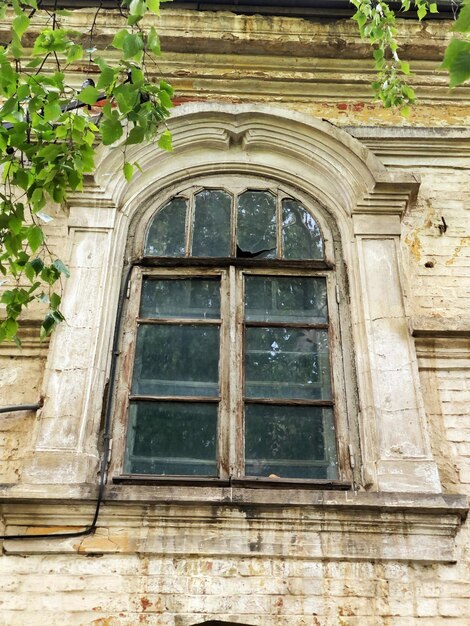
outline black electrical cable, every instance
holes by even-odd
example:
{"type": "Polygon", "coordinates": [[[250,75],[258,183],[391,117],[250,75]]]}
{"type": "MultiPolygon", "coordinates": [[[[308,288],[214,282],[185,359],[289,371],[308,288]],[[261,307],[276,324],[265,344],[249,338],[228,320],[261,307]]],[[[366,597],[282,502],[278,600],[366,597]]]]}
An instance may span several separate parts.
{"type": "Polygon", "coordinates": [[[99,484],[98,495],[93,519],[90,525],[82,531],[52,534],[54,533],[49,533],[26,535],[0,535],[0,540],[56,539],[81,537],[89,535],[95,532],[100,510],[103,500],[110,449],[110,433],[111,427],[112,401],[114,389],[117,358],[119,354],[118,348],[124,303],[132,270],[136,262],[130,263],[121,286],[119,298],[116,322],[113,339],[110,369],[109,376],[109,382],[105,402],[105,416],[103,428],[103,450],[99,473],[99,484]]]}
{"type": "Polygon", "coordinates": [[[37,411],[44,405],[40,402],[33,404],[27,404],[13,405],[0,407],[0,414],[4,413],[8,413],[24,411],[37,411]]]}

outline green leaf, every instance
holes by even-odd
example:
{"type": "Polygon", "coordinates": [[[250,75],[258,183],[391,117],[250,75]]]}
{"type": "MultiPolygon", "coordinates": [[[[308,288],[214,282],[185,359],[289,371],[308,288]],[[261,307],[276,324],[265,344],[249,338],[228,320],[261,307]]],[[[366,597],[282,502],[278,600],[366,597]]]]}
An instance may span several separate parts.
{"type": "Polygon", "coordinates": [[[114,48],[123,50],[123,47],[124,40],[128,35],[129,33],[127,29],[122,29],[116,33],[111,44],[114,48]]]}
{"type": "Polygon", "coordinates": [[[444,59],[440,67],[449,71],[450,79],[450,87],[454,87],[463,83],[470,77],[470,42],[453,38],[445,51],[444,59]]]}
{"type": "Polygon", "coordinates": [[[429,5],[429,12],[432,13],[438,13],[438,7],[436,2],[431,2],[429,5]]]}
{"type": "Polygon", "coordinates": [[[380,48],[378,48],[373,51],[373,56],[376,61],[380,61],[384,59],[384,51],[380,48]]]}
{"type": "Polygon", "coordinates": [[[52,268],[53,267],[59,272],[65,275],[67,278],[70,277],[70,271],[60,259],[56,259],[52,264],[52,268]]]}
{"type": "Polygon", "coordinates": [[[132,34],[128,32],[123,41],[123,47],[124,59],[129,59],[134,58],[141,55],[144,47],[143,39],[139,33],[132,34]]]}
{"type": "Polygon", "coordinates": [[[9,340],[14,340],[12,339],[16,336],[18,329],[18,323],[15,319],[9,318],[7,318],[4,323],[3,326],[4,329],[6,334],[6,338],[9,340]]]}
{"type": "Polygon", "coordinates": [[[28,18],[26,14],[22,13],[16,16],[13,20],[12,25],[12,29],[17,35],[20,40],[27,29],[30,23],[30,19],[28,18]]]}
{"type": "Polygon", "coordinates": [[[33,212],[39,211],[45,206],[46,202],[43,188],[37,186],[33,192],[30,199],[33,206],[33,212]]]}
{"type": "Polygon", "coordinates": [[[158,145],[161,149],[165,150],[170,151],[173,149],[172,144],[172,137],[170,131],[166,130],[160,136],[158,140],[158,145]]]}
{"type": "Polygon", "coordinates": [[[122,125],[118,117],[117,112],[113,112],[117,115],[103,120],[100,125],[100,131],[102,136],[102,140],[104,145],[111,145],[121,137],[123,133],[122,125]]]}
{"type": "Polygon", "coordinates": [[[30,263],[26,263],[25,267],[24,268],[24,272],[26,276],[30,282],[34,282],[33,281],[35,277],[35,273],[33,268],[30,263]]]}
{"type": "Polygon", "coordinates": [[[161,54],[159,37],[154,27],[152,26],[149,31],[147,38],[147,49],[157,56],[161,54]]]}
{"type": "Polygon", "coordinates": [[[453,28],[454,31],[459,32],[465,33],[466,32],[470,32],[470,4],[468,1],[461,9],[457,20],[453,28]]]}
{"type": "Polygon", "coordinates": [[[55,292],[51,294],[50,299],[50,305],[51,309],[57,309],[61,302],[61,297],[55,292]]]}
{"type": "Polygon", "coordinates": [[[4,118],[6,117],[13,112],[18,110],[19,106],[19,105],[18,101],[16,97],[11,97],[5,102],[0,110],[0,117],[4,118]]]}
{"type": "Polygon", "coordinates": [[[81,45],[77,44],[73,44],[68,48],[66,60],[67,64],[69,64],[82,59],[83,55],[83,49],[81,45]]]}
{"type": "Polygon", "coordinates": [[[19,170],[14,173],[13,180],[14,184],[25,190],[27,190],[29,185],[30,177],[25,169],[20,168],[19,170]]]}
{"type": "Polygon", "coordinates": [[[116,76],[115,71],[112,67],[108,66],[104,61],[102,64],[99,64],[100,70],[100,74],[98,80],[97,85],[96,85],[98,89],[105,89],[111,85],[114,81],[116,76]]]}
{"type": "Polygon", "coordinates": [[[99,90],[95,87],[91,86],[87,86],[77,96],[78,100],[86,104],[90,105],[94,105],[98,99],[100,94],[99,90]]]}
{"type": "Polygon", "coordinates": [[[6,290],[8,291],[4,291],[4,292],[0,298],[0,302],[7,305],[12,303],[15,299],[15,292],[12,290],[6,290]]]}
{"type": "Polygon", "coordinates": [[[168,108],[174,107],[170,96],[165,90],[160,90],[159,95],[160,101],[163,107],[168,108]]]}
{"type": "Polygon", "coordinates": [[[30,247],[33,253],[44,243],[44,238],[43,231],[37,226],[34,225],[29,227],[27,234],[27,239],[30,247]]]}
{"type": "Polygon", "coordinates": [[[159,15],[160,11],[160,0],[146,0],[148,10],[157,15],[159,15]]]}
{"type": "Polygon", "coordinates": [[[408,62],[402,61],[400,63],[400,68],[402,72],[406,75],[409,75],[410,73],[410,67],[408,62]]]}
{"type": "Polygon", "coordinates": [[[123,166],[123,173],[127,182],[130,182],[133,176],[134,170],[133,165],[130,163],[126,161],[123,166]]]}
{"type": "Polygon", "coordinates": [[[121,85],[115,90],[115,94],[119,109],[122,114],[126,114],[133,110],[136,105],[139,94],[135,86],[126,83],[121,85]]]}
{"type": "Polygon", "coordinates": [[[426,16],[427,12],[427,8],[426,4],[422,4],[417,7],[417,12],[419,20],[423,19],[426,16]]]}
{"type": "Polygon", "coordinates": [[[136,126],[131,129],[129,133],[128,137],[125,143],[129,145],[134,144],[139,144],[143,141],[145,137],[145,133],[144,129],[139,126],[136,126]]]}
{"type": "Polygon", "coordinates": [[[40,339],[43,340],[48,336],[49,336],[57,324],[57,323],[52,314],[53,313],[48,313],[44,319],[41,325],[40,332],[40,339]]]}
{"type": "Polygon", "coordinates": [[[8,226],[9,228],[13,234],[18,235],[23,225],[23,220],[17,217],[12,217],[8,222],[8,226]]]}
{"type": "Polygon", "coordinates": [[[31,267],[33,268],[36,275],[37,275],[43,270],[44,266],[44,262],[38,257],[34,258],[30,262],[31,267]]]}
{"type": "Polygon", "coordinates": [[[48,122],[56,120],[62,114],[62,110],[60,105],[58,101],[56,101],[45,105],[44,110],[44,120],[48,122]]]}
{"type": "Polygon", "coordinates": [[[132,0],[129,6],[129,11],[128,24],[133,25],[137,23],[137,22],[141,20],[145,13],[146,8],[146,4],[144,0],[132,0]]]}

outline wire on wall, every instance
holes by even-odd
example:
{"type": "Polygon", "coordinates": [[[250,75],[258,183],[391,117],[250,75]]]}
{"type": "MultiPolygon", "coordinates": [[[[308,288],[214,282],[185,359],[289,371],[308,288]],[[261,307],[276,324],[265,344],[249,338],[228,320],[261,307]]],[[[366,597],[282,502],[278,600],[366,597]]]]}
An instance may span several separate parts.
{"type": "MultiPolygon", "coordinates": [[[[114,331],[109,376],[109,383],[105,399],[105,414],[103,432],[103,450],[100,465],[98,494],[93,518],[91,524],[81,531],[61,533],[56,533],[9,535],[0,535],[0,540],[19,540],[75,538],[89,535],[95,532],[100,511],[103,502],[110,448],[112,413],[117,359],[119,355],[119,342],[124,303],[132,270],[136,262],[131,262],[126,271],[120,290],[117,313],[116,323],[114,331]]],[[[19,405],[7,407],[0,407],[0,413],[4,413],[25,410],[37,410],[42,407],[41,403],[26,405],[19,405]]]]}

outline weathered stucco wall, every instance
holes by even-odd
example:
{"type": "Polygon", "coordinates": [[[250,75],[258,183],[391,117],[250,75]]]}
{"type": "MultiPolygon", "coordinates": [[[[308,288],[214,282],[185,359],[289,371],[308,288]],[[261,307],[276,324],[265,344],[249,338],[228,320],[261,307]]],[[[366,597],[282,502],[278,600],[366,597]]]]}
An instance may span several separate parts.
{"type": "MultiPolygon", "coordinates": [[[[130,504],[140,487],[127,486],[128,508],[105,507],[96,535],[87,538],[4,542],[0,566],[0,622],[7,626],[58,625],[132,626],[136,624],[191,626],[213,618],[257,626],[362,626],[467,625],[470,621],[470,529],[467,522],[452,539],[458,524],[445,522],[435,531],[433,517],[414,519],[412,497],[398,519],[384,506],[369,519],[362,509],[342,517],[333,503],[334,516],[301,508],[297,516],[282,508],[276,519],[251,520],[268,513],[255,505],[225,522],[222,514],[208,522],[207,507],[188,502],[168,516],[152,509],[152,490],[145,491],[146,505],[137,514],[130,504]],[[443,535],[455,545],[453,557],[445,549],[435,559],[427,547],[443,535]],[[206,519],[197,527],[183,523],[188,512],[206,519]],[[330,536],[345,538],[336,556],[330,536]]],[[[369,50],[358,41],[353,23],[342,20],[311,20],[166,10],[159,23],[164,53],[159,70],[175,84],[178,101],[255,102],[306,113],[344,127],[377,154],[390,171],[405,169],[422,177],[416,205],[402,218],[401,248],[406,315],[415,341],[430,438],[444,493],[470,495],[470,133],[470,88],[448,91],[445,75],[434,70],[445,46],[448,24],[403,22],[402,44],[417,72],[412,79],[421,102],[407,120],[373,102],[368,85],[372,77],[369,50]]],[[[3,485],[0,529],[8,521],[8,532],[35,534],[79,529],[92,518],[95,490],[55,485],[55,497],[22,475],[30,459],[38,427],[38,418],[29,412],[0,417],[0,481],[3,485]],[[13,497],[7,484],[16,484],[20,490],[13,497]]],[[[45,369],[48,347],[33,339],[38,312],[32,314],[22,351],[10,346],[0,346],[1,405],[38,401],[54,371],[45,369]]],[[[68,214],[58,214],[50,229],[50,246],[65,262],[71,258],[68,214]]],[[[117,17],[102,11],[96,24],[99,38],[110,39],[117,17]]],[[[84,32],[91,19],[86,10],[69,18],[71,25],[84,32]]],[[[88,74],[88,67],[77,67],[73,79],[79,84],[88,74]]],[[[86,359],[95,346],[80,345],[77,354],[86,359]]],[[[172,503],[175,492],[164,493],[163,499],[172,503]]],[[[98,405],[104,390],[94,388],[98,405]]],[[[74,363],[62,366],[74,376],[74,363]]]]}

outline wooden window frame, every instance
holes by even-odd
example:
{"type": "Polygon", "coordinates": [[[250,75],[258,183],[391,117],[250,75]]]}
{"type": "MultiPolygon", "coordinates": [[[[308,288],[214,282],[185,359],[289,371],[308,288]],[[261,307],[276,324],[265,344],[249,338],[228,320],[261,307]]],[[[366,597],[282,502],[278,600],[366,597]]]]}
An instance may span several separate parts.
{"type": "MultiPolygon", "coordinates": [[[[169,257],[140,257],[138,265],[133,270],[129,285],[122,340],[120,372],[116,403],[117,423],[113,438],[115,451],[110,469],[114,482],[156,484],[236,484],[252,486],[276,485],[280,486],[311,485],[321,488],[348,489],[354,481],[350,463],[352,438],[348,427],[349,421],[345,385],[346,375],[341,343],[341,314],[338,302],[338,288],[335,253],[330,237],[325,237],[325,260],[239,259],[235,258],[169,257]],[[244,427],[243,366],[244,316],[243,281],[245,275],[324,277],[327,285],[328,335],[330,370],[336,439],[338,479],[298,479],[253,477],[244,475],[244,427]],[[127,474],[123,472],[128,414],[142,283],[146,276],[167,278],[221,276],[220,361],[220,403],[217,434],[218,477],[172,476],[127,474]],[[236,349],[227,350],[233,336],[236,343],[236,349]]],[[[197,192],[209,188],[224,190],[233,197],[244,191],[253,189],[270,191],[277,196],[277,206],[286,197],[298,199],[317,221],[324,235],[328,228],[324,218],[311,208],[305,200],[282,187],[254,178],[237,185],[221,181],[219,177],[207,177],[204,181],[188,186],[179,193],[172,190],[163,196],[157,208],[147,209],[133,243],[136,252],[142,250],[151,217],[173,197],[186,197],[190,202],[189,214],[197,192]]]]}

